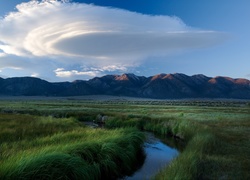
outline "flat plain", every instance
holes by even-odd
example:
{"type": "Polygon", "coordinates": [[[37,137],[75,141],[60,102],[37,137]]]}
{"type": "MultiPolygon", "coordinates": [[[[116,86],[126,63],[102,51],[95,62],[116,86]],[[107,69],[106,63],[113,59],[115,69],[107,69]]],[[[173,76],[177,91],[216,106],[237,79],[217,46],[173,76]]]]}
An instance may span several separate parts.
{"type": "Polygon", "coordinates": [[[150,131],[162,136],[177,139],[180,143],[185,144],[179,156],[172,161],[170,165],[160,171],[153,179],[250,179],[250,100],[211,100],[207,99],[193,100],[189,99],[179,100],[158,100],[117,97],[90,97],[55,98],[37,97],[2,98],[0,102],[0,179],[46,178],[51,179],[77,179],[81,178],[96,179],[107,177],[115,179],[130,173],[138,167],[138,161],[137,157],[144,139],[142,131],[150,131]],[[91,122],[101,115],[108,117],[105,123],[105,129],[93,129],[84,126],[83,121],[91,122]]]}

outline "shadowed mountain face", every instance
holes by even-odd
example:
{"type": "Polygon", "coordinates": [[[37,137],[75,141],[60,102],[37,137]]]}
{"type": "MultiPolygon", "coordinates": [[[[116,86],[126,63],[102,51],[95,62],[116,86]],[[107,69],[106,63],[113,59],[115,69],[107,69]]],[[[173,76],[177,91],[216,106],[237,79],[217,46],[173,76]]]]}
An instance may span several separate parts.
{"type": "Polygon", "coordinates": [[[227,98],[250,99],[250,81],[246,79],[234,79],[227,77],[220,77],[220,76],[213,78],[207,77],[203,75],[198,75],[188,76],[184,74],[159,74],[151,77],[137,76],[133,74],[113,75],[108,75],[101,77],[96,77],[87,81],[78,80],[73,82],[66,82],[52,83],[36,78],[28,77],[0,79],[0,95],[17,96],[70,96],[93,95],[106,95],[129,96],[133,97],[156,98],[162,99],[165,98],[171,99],[184,98],[227,98]]]}

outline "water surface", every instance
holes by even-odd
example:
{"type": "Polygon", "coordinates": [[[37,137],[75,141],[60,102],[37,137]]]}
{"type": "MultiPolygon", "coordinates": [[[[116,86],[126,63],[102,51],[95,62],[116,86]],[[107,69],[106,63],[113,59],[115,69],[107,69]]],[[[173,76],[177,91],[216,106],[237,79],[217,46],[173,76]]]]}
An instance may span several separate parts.
{"type": "Polygon", "coordinates": [[[146,154],[146,158],[144,163],[142,167],[131,176],[124,178],[127,180],[137,180],[150,179],[150,177],[154,176],[161,169],[170,163],[172,159],[178,155],[180,153],[174,148],[172,148],[162,142],[159,138],[155,137],[152,133],[146,133],[147,135],[147,140],[144,144],[144,149],[146,154]]]}

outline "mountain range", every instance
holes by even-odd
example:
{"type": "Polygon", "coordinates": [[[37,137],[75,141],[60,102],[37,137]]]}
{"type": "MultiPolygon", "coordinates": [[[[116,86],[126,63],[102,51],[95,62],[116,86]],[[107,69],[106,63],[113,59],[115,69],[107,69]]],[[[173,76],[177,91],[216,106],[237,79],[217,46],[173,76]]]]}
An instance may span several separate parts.
{"type": "Polygon", "coordinates": [[[145,98],[168,99],[191,98],[223,98],[246,99],[250,99],[250,81],[246,79],[235,79],[228,77],[217,76],[212,78],[201,74],[190,76],[179,73],[173,74],[160,74],[148,77],[133,75],[135,74],[110,75],[106,75],[102,77],[96,77],[87,81],[83,80],[78,80],[71,82],[49,82],[38,78],[30,77],[0,78],[0,96],[71,96],[94,95],[111,95],[120,96],[141,97],[145,98]]]}

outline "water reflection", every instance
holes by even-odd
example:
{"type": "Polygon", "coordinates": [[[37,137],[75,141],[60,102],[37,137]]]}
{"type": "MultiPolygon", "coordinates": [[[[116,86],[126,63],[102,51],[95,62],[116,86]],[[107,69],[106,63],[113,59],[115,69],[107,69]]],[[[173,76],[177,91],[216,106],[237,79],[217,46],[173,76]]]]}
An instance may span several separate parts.
{"type": "Polygon", "coordinates": [[[136,172],[131,176],[124,179],[129,180],[148,179],[153,176],[162,168],[169,164],[172,159],[178,155],[178,151],[175,149],[170,147],[165,144],[159,139],[155,137],[152,133],[146,133],[147,135],[147,140],[144,145],[144,149],[146,154],[146,158],[144,163],[142,167],[136,172]]]}

